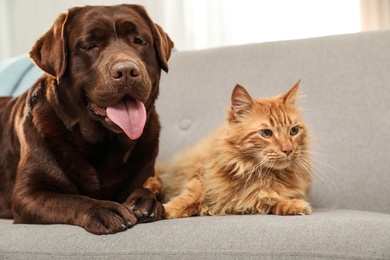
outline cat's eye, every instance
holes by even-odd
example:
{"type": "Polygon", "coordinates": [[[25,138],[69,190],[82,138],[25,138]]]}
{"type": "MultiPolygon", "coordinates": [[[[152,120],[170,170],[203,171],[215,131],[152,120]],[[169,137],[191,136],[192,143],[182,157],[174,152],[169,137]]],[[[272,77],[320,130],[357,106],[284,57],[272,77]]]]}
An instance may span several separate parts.
{"type": "Polygon", "coordinates": [[[260,135],[264,138],[268,138],[272,137],[273,133],[270,129],[263,129],[259,131],[260,135]]]}
{"type": "Polygon", "coordinates": [[[294,136],[298,134],[299,132],[299,126],[293,126],[295,127],[291,128],[290,133],[291,136],[294,136]]]}

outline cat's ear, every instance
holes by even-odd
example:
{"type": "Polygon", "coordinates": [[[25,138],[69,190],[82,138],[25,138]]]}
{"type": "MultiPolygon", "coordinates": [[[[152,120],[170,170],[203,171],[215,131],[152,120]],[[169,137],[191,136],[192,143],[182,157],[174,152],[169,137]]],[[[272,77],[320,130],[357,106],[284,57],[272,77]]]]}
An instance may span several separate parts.
{"type": "Polygon", "coordinates": [[[298,90],[301,80],[297,80],[299,81],[286,93],[282,95],[282,98],[285,104],[295,105],[296,100],[297,98],[297,94],[298,90]]]}
{"type": "Polygon", "coordinates": [[[253,106],[253,100],[252,98],[243,86],[237,84],[234,89],[232,93],[231,100],[231,105],[230,118],[231,120],[238,119],[238,118],[251,113],[253,106]]]}

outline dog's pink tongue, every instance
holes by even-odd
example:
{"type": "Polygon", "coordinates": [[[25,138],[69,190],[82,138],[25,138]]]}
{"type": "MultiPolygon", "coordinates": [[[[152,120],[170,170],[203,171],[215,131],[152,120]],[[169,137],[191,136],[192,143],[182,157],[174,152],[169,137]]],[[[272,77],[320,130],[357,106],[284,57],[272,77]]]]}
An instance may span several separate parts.
{"type": "Polygon", "coordinates": [[[141,135],[143,131],[145,125],[146,119],[146,111],[145,107],[143,103],[137,100],[131,99],[124,99],[110,107],[107,107],[106,111],[108,117],[124,131],[129,138],[133,140],[138,139],[141,135]]]}

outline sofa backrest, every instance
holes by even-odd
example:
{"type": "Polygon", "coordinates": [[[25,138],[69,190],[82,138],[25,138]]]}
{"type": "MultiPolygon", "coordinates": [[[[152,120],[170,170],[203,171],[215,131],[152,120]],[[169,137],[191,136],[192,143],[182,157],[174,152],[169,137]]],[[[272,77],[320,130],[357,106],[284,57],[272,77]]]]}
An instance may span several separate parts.
{"type": "Polygon", "coordinates": [[[314,179],[311,200],[314,207],[340,208],[366,210],[390,213],[390,72],[390,31],[373,32],[290,41],[274,42],[186,52],[174,52],[169,63],[169,74],[163,74],[157,106],[162,125],[159,161],[164,160],[194,143],[211,130],[225,122],[226,111],[230,104],[231,92],[237,82],[245,86],[253,97],[269,97],[286,91],[301,79],[300,91],[305,97],[300,103],[305,109],[304,118],[310,129],[313,137],[314,179]]]}
{"type": "MultiPolygon", "coordinates": [[[[390,213],[390,158],[389,154],[390,150],[390,31],[373,32],[291,41],[275,42],[228,47],[205,50],[173,53],[169,63],[169,74],[163,74],[157,106],[162,124],[159,161],[162,161],[194,143],[210,131],[225,122],[226,112],[230,104],[231,91],[237,82],[245,86],[253,97],[268,97],[284,92],[298,80],[302,79],[300,89],[301,93],[306,96],[300,103],[305,109],[304,118],[310,129],[313,137],[314,179],[311,195],[311,202],[314,207],[339,208],[376,211],[390,213]]],[[[0,63],[0,95],[18,95],[27,89],[42,73],[25,55],[0,63]]]]}

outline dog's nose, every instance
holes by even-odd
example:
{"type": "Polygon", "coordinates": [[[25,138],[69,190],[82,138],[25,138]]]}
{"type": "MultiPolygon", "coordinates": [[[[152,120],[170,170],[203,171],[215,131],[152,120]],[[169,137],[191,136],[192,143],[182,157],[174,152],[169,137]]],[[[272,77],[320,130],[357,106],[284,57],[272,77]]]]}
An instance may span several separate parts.
{"type": "Polygon", "coordinates": [[[139,73],[140,73],[138,65],[135,63],[130,61],[126,61],[124,62],[120,62],[113,64],[109,72],[113,80],[121,84],[125,84],[134,80],[139,77],[139,73]]]}

